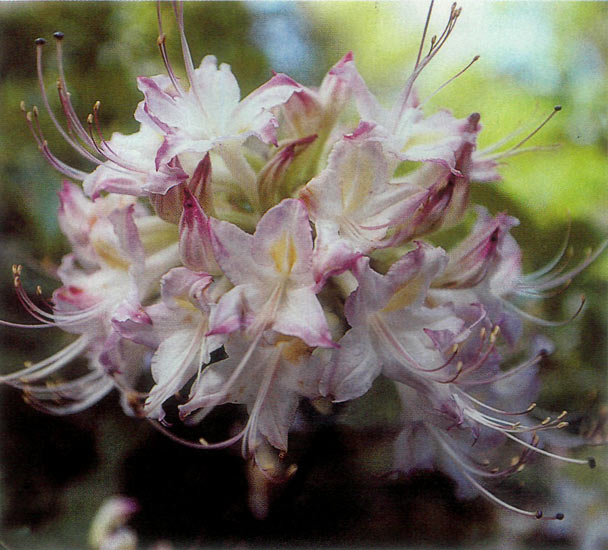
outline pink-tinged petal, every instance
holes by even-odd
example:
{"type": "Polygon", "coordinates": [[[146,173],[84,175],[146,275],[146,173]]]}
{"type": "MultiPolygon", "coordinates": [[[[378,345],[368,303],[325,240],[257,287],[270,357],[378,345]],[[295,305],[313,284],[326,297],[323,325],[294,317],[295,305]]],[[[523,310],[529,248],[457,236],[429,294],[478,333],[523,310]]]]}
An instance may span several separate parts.
{"type": "Polygon", "coordinates": [[[392,291],[391,301],[384,308],[392,310],[404,307],[411,307],[415,308],[423,304],[431,284],[444,270],[448,262],[448,256],[442,248],[434,247],[418,240],[415,244],[417,248],[406,254],[399,260],[392,265],[386,275],[386,280],[392,291]]]}
{"type": "Polygon", "coordinates": [[[92,202],[85,197],[83,192],[80,187],[76,185],[64,180],[61,189],[58,194],[60,202],[58,214],[58,220],[61,230],[73,246],[78,247],[86,247],[89,243],[89,227],[85,222],[91,215],[93,208],[92,202]]]}
{"type": "Polygon", "coordinates": [[[307,288],[301,288],[286,292],[272,327],[276,331],[287,335],[299,337],[311,347],[337,347],[336,343],[332,341],[331,336],[323,310],[313,291],[307,288]]]}
{"type": "Polygon", "coordinates": [[[381,366],[378,355],[375,351],[365,329],[354,328],[349,330],[339,341],[340,349],[334,352],[331,358],[325,367],[319,386],[321,394],[328,397],[335,402],[340,402],[358,398],[369,390],[374,380],[381,373],[381,366]]]}
{"type": "Polygon", "coordinates": [[[151,193],[149,197],[150,202],[153,207],[156,214],[164,221],[174,224],[178,224],[182,215],[184,198],[183,193],[184,184],[178,184],[166,190],[165,194],[151,193]]]}
{"type": "Polygon", "coordinates": [[[121,337],[146,346],[150,348],[154,348],[158,345],[158,341],[152,325],[152,320],[147,312],[140,306],[125,301],[114,311],[111,320],[113,328],[119,333],[121,337]]]}
{"type": "MultiPolygon", "coordinates": [[[[406,475],[418,470],[427,470],[434,469],[437,453],[434,442],[434,438],[430,435],[424,423],[410,421],[405,424],[394,445],[395,450],[393,466],[395,470],[402,472],[406,475]]],[[[408,414],[408,409],[407,404],[404,408],[404,415],[408,414]]],[[[398,387],[407,387],[399,384],[398,387]]]]}
{"type": "Polygon", "coordinates": [[[102,191],[139,196],[144,196],[149,192],[164,193],[171,187],[188,178],[177,162],[169,162],[165,165],[161,166],[158,172],[154,162],[157,151],[163,141],[164,136],[157,127],[152,127],[142,124],[139,131],[133,134],[125,135],[115,132],[105,149],[110,159],[100,166],[84,180],[84,188],[86,193],[94,198],[98,196],[102,191]]]}
{"type": "MultiPolygon", "coordinates": [[[[62,313],[77,312],[89,309],[101,302],[99,297],[92,294],[82,287],[75,284],[68,284],[56,289],[53,293],[53,310],[57,313],[62,313]]],[[[72,264],[73,256],[70,255],[62,262],[63,274],[67,273],[67,263],[72,264]]],[[[62,326],[61,320],[58,323],[58,326],[62,326]]]]}
{"type": "Polygon", "coordinates": [[[138,230],[134,220],[134,205],[130,205],[129,207],[116,210],[108,216],[112,224],[122,250],[131,261],[132,265],[139,271],[143,270],[145,259],[145,253],[143,245],[140,239],[138,230]]]}
{"type": "Polygon", "coordinates": [[[181,309],[187,301],[203,310],[207,309],[208,303],[204,296],[205,291],[214,280],[209,274],[203,273],[196,273],[184,267],[178,267],[172,269],[163,276],[160,282],[161,290],[161,297],[165,305],[170,309],[181,309]]]}
{"type": "Polygon", "coordinates": [[[287,276],[301,284],[313,285],[312,272],[312,232],[306,208],[300,199],[285,199],[278,205],[269,210],[258,223],[253,239],[251,249],[251,255],[256,259],[256,263],[274,276],[287,276]]]}
{"type": "Polygon", "coordinates": [[[427,310],[428,321],[426,326],[434,328],[424,328],[423,331],[429,338],[436,349],[446,356],[451,355],[454,344],[460,344],[469,338],[474,330],[478,330],[482,322],[487,319],[485,308],[480,304],[473,304],[454,307],[450,302],[445,305],[427,310]],[[443,317],[436,320],[431,319],[430,316],[443,317]]]}
{"type": "Polygon", "coordinates": [[[456,170],[457,152],[461,146],[464,138],[469,139],[468,132],[465,137],[463,129],[463,121],[455,118],[449,111],[441,111],[424,119],[420,111],[420,118],[411,122],[408,127],[404,129],[402,134],[405,139],[405,143],[401,150],[400,156],[403,160],[436,162],[443,165],[452,170],[456,170]]]}
{"type": "Polygon", "coordinates": [[[278,148],[277,133],[277,128],[279,127],[279,123],[272,111],[261,111],[258,115],[252,118],[247,126],[241,127],[241,132],[239,132],[242,141],[254,135],[266,144],[271,144],[278,148]]]}
{"type": "Polygon", "coordinates": [[[245,98],[241,102],[234,111],[230,127],[234,134],[249,130],[259,134],[261,138],[268,143],[272,143],[273,139],[270,129],[273,123],[271,119],[265,116],[260,117],[261,114],[287,102],[293,93],[302,89],[299,84],[284,74],[275,74],[270,80],[252,92],[245,98]]]}
{"type": "Polygon", "coordinates": [[[349,296],[345,302],[344,310],[346,318],[349,324],[354,327],[363,324],[367,324],[369,315],[381,309],[388,301],[392,294],[392,289],[386,284],[382,275],[371,268],[369,264],[371,259],[366,256],[361,256],[354,264],[352,268],[352,272],[358,282],[358,286],[349,296]]]}
{"type": "Polygon", "coordinates": [[[295,131],[295,136],[305,136],[319,131],[320,127],[320,119],[323,113],[323,106],[319,100],[317,92],[303,87],[302,90],[294,93],[290,98],[283,106],[283,113],[291,131],[295,131]]]}
{"type": "Polygon", "coordinates": [[[199,139],[193,138],[186,134],[182,133],[171,133],[166,135],[156,154],[155,161],[155,166],[157,171],[161,170],[171,159],[182,153],[187,152],[199,153],[204,154],[214,148],[214,141],[203,138],[199,139]]]}
{"type": "MultiPolygon", "coordinates": [[[[169,131],[169,127],[148,112],[148,108],[144,99],[137,106],[133,117],[144,126],[164,133],[169,131]]],[[[146,80],[142,82],[142,87],[146,88],[152,84],[156,89],[166,92],[170,97],[175,97],[176,95],[172,88],[173,85],[169,76],[162,74],[150,77],[142,77],[146,80]]],[[[138,87],[143,94],[143,90],[139,88],[139,81],[137,81],[138,87]]]]}
{"type": "Polygon", "coordinates": [[[152,359],[151,366],[152,375],[156,383],[149,394],[144,407],[147,416],[162,420],[165,415],[162,405],[165,401],[179,391],[197,371],[199,367],[197,360],[198,356],[197,352],[200,348],[200,341],[197,340],[196,331],[189,329],[175,331],[162,341],[152,359]]]}
{"type": "Polygon", "coordinates": [[[329,278],[338,275],[351,268],[361,255],[361,253],[355,251],[347,242],[339,237],[337,223],[319,221],[315,224],[316,234],[313,256],[313,270],[315,282],[315,290],[317,291],[321,289],[329,278]]]}
{"type": "Polygon", "coordinates": [[[222,270],[231,282],[236,285],[246,283],[260,271],[251,252],[253,240],[253,236],[246,233],[235,225],[225,221],[221,221],[211,218],[211,226],[212,244],[216,260],[222,270]]]}
{"type": "Polygon", "coordinates": [[[362,119],[376,122],[384,126],[388,127],[388,114],[380,105],[377,100],[368,88],[364,80],[357,70],[352,57],[345,62],[337,65],[330,71],[330,75],[335,77],[342,81],[347,88],[351,90],[356,102],[359,113],[362,119]]]}
{"type": "Polygon", "coordinates": [[[134,172],[125,173],[117,171],[103,164],[90,174],[83,182],[83,186],[85,193],[93,199],[100,197],[102,192],[132,195],[137,196],[145,196],[145,192],[143,188],[146,180],[145,174],[134,172]]]}
{"type": "Polygon", "coordinates": [[[98,358],[99,362],[103,367],[106,373],[110,375],[116,375],[121,373],[121,370],[125,362],[122,346],[121,347],[122,338],[119,333],[113,330],[103,344],[101,352],[98,358]]]}
{"type": "MultiPolygon", "coordinates": [[[[187,182],[188,176],[182,169],[177,156],[164,166],[172,169],[176,168],[183,172],[184,178],[175,179],[178,183],[168,187],[170,180],[165,180],[165,190],[164,194],[153,192],[149,194],[150,201],[159,217],[167,222],[178,224],[182,215],[184,196],[184,188],[188,189],[208,214],[213,215],[213,205],[210,180],[211,176],[211,165],[208,152],[196,167],[192,176],[187,182]]],[[[148,181],[158,177],[162,187],[162,181],[167,175],[165,170],[148,175],[148,181]]]]}
{"type": "Polygon", "coordinates": [[[471,163],[469,167],[469,176],[471,181],[484,183],[487,182],[494,182],[501,181],[502,177],[498,172],[499,163],[497,161],[490,159],[486,159],[473,155],[471,163]]]}
{"type": "MultiPolygon", "coordinates": [[[[434,282],[434,286],[445,288],[470,288],[479,284],[485,279],[493,274],[500,265],[513,259],[516,267],[521,265],[521,254],[517,245],[509,234],[510,229],[520,224],[517,219],[502,213],[493,218],[484,207],[477,206],[477,220],[469,236],[449,252],[449,264],[442,276],[434,282]]],[[[514,284],[521,275],[521,271],[517,267],[513,269],[508,268],[499,276],[506,288],[514,284]]]]}
{"type": "Polygon", "coordinates": [[[192,87],[189,93],[194,94],[204,109],[203,116],[212,117],[218,135],[226,134],[233,113],[240,101],[240,92],[238,84],[229,65],[222,63],[218,69],[217,60],[213,55],[208,55],[203,58],[200,66],[194,72],[194,82],[191,83],[192,87]]]}
{"type": "Polygon", "coordinates": [[[160,122],[159,126],[163,129],[167,129],[167,126],[174,127],[180,127],[187,123],[187,119],[184,110],[180,108],[175,98],[168,93],[160,86],[163,84],[154,78],[142,77],[137,78],[138,89],[144,94],[146,114],[154,120],[160,122]]]}
{"type": "Polygon", "coordinates": [[[426,196],[423,189],[408,183],[393,183],[388,180],[396,165],[395,157],[386,154],[375,125],[362,123],[357,130],[335,145],[330,155],[327,168],[305,186],[300,195],[309,208],[311,219],[317,224],[332,223],[338,227],[338,239],[346,241],[353,251],[363,253],[385,246],[392,238],[387,241],[385,237],[390,228],[400,224],[417,210],[426,196]]]}
{"type": "Polygon", "coordinates": [[[272,388],[276,391],[270,393],[268,397],[268,405],[263,408],[258,419],[258,429],[267,439],[269,443],[279,450],[286,452],[288,448],[288,432],[295,419],[296,413],[300,400],[300,396],[295,393],[282,391],[282,388],[272,388]]]}
{"type": "Polygon", "coordinates": [[[340,112],[347,100],[350,98],[352,91],[345,81],[338,76],[341,73],[348,71],[348,65],[354,65],[354,57],[352,51],[344,55],[330,70],[323,80],[319,89],[318,94],[323,104],[328,108],[335,112],[340,112]]]}
{"type": "Polygon", "coordinates": [[[192,194],[196,198],[203,209],[209,215],[214,215],[213,194],[211,182],[211,162],[209,153],[208,152],[198,164],[190,180],[186,185],[192,194]]]}
{"type": "Polygon", "coordinates": [[[414,312],[424,303],[430,284],[446,266],[448,259],[442,248],[436,248],[418,241],[416,249],[409,252],[391,266],[387,274],[383,276],[370,267],[368,257],[360,257],[353,267],[353,273],[359,282],[359,286],[348,298],[345,303],[345,314],[350,326],[357,326],[368,322],[369,315],[381,311],[385,314],[394,314],[398,317],[405,308],[414,312]]]}
{"type": "Polygon", "coordinates": [[[183,211],[179,226],[180,234],[179,246],[180,256],[185,266],[194,271],[205,272],[213,275],[221,273],[213,252],[210,222],[197,200],[188,189],[184,189],[183,211]]]}
{"type": "Polygon", "coordinates": [[[317,139],[317,135],[313,134],[305,137],[290,141],[274,154],[258,173],[257,180],[257,188],[260,201],[263,209],[268,209],[278,203],[285,188],[285,176],[289,168],[296,157],[305,151],[317,139]]]}
{"type": "Polygon", "coordinates": [[[244,296],[247,289],[247,285],[240,285],[230,290],[221,297],[216,306],[212,307],[210,312],[208,336],[215,335],[229,334],[243,328],[245,324],[245,305],[244,296]]]}
{"type": "Polygon", "coordinates": [[[146,176],[144,185],[141,188],[146,192],[152,194],[165,194],[173,188],[187,181],[189,176],[182,168],[176,158],[171,158],[169,162],[161,166],[155,171],[149,171],[146,176]]]}
{"type": "Polygon", "coordinates": [[[299,339],[280,340],[272,342],[274,333],[268,333],[269,341],[264,340],[253,351],[246,368],[235,372],[248,350],[249,343],[240,337],[227,341],[226,348],[228,358],[208,366],[198,378],[191,391],[191,400],[180,407],[180,416],[184,417],[197,410],[228,402],[246,405],[250,415],[244,435],[246,447],[258,440],[259,434],[263,435],[275,447],[282,450],[287,450],[288,431],[294,420],[297,407],[302,395],[318,396],[318,391],[311,389],[311,378],[315,378],[318,373],[317,362],[309,363],[310,352],[299,339]],[[231,386],[227,386],[228,380],[232,380],[231,386]]]}

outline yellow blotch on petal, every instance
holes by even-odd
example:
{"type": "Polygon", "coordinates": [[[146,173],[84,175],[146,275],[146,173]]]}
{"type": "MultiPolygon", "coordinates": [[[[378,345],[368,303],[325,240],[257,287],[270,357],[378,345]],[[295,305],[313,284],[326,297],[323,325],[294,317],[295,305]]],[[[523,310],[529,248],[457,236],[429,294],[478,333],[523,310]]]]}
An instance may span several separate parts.
{"type": "Polygon", "coordinates": [[[425,282],[424,278],[422,274],[418,274],[398,288],[382,311],[383,312],[391,312],[399,310],[409,306],[417,299],[421,292],[425,282]]]}
{"type": "Polygon", "coordinates": [[[297,364],[304,358],[309,357],[313,350],[303,341],[299,338],[295,337],[287,337],[279,340],[276,345],[281,345],[281,354],[286,360],[293,364],[297,364]]]}
{"type": "Polygon", "coordinates": [[[375,177],[374,164],[370,162],[366,155],[361,155],[363,158],[358,155],[353,153],[349,163],[345,163],[342,167],[340,178],[340,186],[342,193],[342,198],[343,214],[347,215],[351,214],[360,208],[364,201],[368,200],[369,195],[372,189],[372,185],[375,177]]]}
{"type": "Polygon", "coordinates": [[[274,262],[276,271],[281,274],[286,275],[290,274],[297,260],[297,250],[293,238],[286,233],[283,233],[281,237],[270,247],[270,254],[274,262]]]}
{"type": "Polygon", "coordinates": [[[97,254],[107,266],[113,269],[119,269],[127,272],[131,264],[120,254],[120,252],[106,242],[93,242],[94,249],[97,254]]]}

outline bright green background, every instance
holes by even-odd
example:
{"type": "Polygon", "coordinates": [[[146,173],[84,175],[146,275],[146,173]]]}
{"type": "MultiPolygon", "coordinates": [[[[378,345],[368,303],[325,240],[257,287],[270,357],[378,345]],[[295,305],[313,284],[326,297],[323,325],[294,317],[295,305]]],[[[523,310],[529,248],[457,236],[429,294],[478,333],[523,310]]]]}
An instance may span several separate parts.
{"type": "MultiPolygon", "coordinates": [[[[606,64],[608,59],[608,5],[602,2],[468,3],[448,44],[419,79],[422,99],[479,54],[481,58],[473,67],[429,102],[428,113],[447,106],[459,117],[480,111],[484,128],[479,145],[488,145],[527,122],[541,120],[558,103],[564,108],[529,144],[534,145],[562,144],[556,151],[529,153],[510,159],[502,171],[503,182],[474,186],[473,197],[494,212],[506,209],[523,222],[513,233],[523,247],[526,269],[536,269],[556,251],[571,219],[575,258],[583,256],[585,247],[598,245],[608,233],[608,193],[606,64]]],[[[61,176],[51,170],[38,153],[19,110],[19,100],[42,106],[36,81],[34,38],[41,35],[50,39],[45,51],[46,83],[54,102],[55,63],[52,31],[63,30],[66,71],[75,106],[83,121],[96,100],[102,101],[102,122],[108,136],[114,129],[127,133],[137,129],[132,114],[141,98],[135,87],[135,76],[158,74],[164,70],[155,43],[157,34],[155,4],[144,2],[53,2],[0,3],[0,217],[1,223],[0,280],[4,281],[2,317],[17,315],[11,288],[10,264],[23,262],[32,288],[39,282],[54,288],[38,266],[57,261],[67,249],[56,222],[57,196],[61,176]]],[[[328,68],[347,51],[353,49],[358,68],[379,98],[388,106],[407,77],[416,54],[426,10],[426,3],[384,2],[234,3],[187,3],[186,24],[195,63],[209,52],[231,65],[245,94],[269,78],[271,69],[283,71],[306,84],[317,85],[328,68]]],[[[545,408],[597,414],[606,400],[606,276],[608,272],[608,254],[604,254],[561,296],[550,300],[536,312],[551,319],[567,317],[583,291],[589,300],[585,312],[572,324],[549,332],[560,348],[543,378],[545,408]]],[[[12,531],[0,537],[13,548],[79,546],[92,514],[105,496],[119,489],[114,473],[120,459],[112,449],[134,446],[142,427],[112,417],[103,421],[97,444],[102,456],[99,467],[63,492],[64,514],[40,532],[12,531]]],[[[22,335],[4,331],[6,372],[25,358],[34,345],[58,349],[57,334],[22,335]]],[[[377,404],[382,401],[382,388],[349,410],[347,421],[358,427],[375,425],[368,407],[381,418],[391,410],[377,404]]],[[[88,169],[52,129],[45,114],[41,120],[52,150],[63,160],[88,169]]],[[[178,73],[182,73],[175,26],[166,5],[165,23],[170,55],[178,73]]],[[[449,4],[439,2],[433,16],[430,33],[442,30],[449,4]]],[[[495,540],[513,528],[509,515],[504,522],[492,522],[495,540]]],[[[598,478],[576,469],[567,469],[583,484],[595,484],[598,478]]],[[[377,457],[360,451],[361,469],[372,469],[377,457]]],[[[536,472],[557,467],[554,462],[543,462],[536,472]]],[[[36,470],[25,467],[25,475],[36,476],[36,470]]],[[[5,424],[13,422],[5,407],[5,424]]],[[[544,484],[555,482],[550,475],[544,484]]]]}

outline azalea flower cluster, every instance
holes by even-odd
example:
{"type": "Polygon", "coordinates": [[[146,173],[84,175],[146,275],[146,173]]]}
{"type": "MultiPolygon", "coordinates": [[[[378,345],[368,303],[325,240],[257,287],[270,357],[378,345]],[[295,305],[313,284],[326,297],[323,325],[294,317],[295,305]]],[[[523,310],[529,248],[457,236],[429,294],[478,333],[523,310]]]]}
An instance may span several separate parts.
{"type": "MultiPolygon", "coordinates": [[[[21,285],[22,267],[13,267],[17,297],[39,324],[2,323],[14,327],[57,328],[77,336],[73,342],[50,357],[0,379],[21,390],[29,403],[53,414],[78,413],[117,388],[127,413],[147,418],[162,431],[192,447],[219,448],[241,443],[243,456],[253,457],[268,476],[287,475],[292,469],[281,466],[301,400],[344,402],[364,395],[380,375],[394,381],[402,401],[402,430],[395,444],[395,470],[407,473],[415,468],[440,467],[502,506],[538,518],[543,512],[520,510],[498,499],[480,482],[518,472],[534,452],[554,456],[540,446],[538,432],[566,426],[565,413],[540,421],[529,418],[537,388],[536,370],[552,346],[546,339],[525,337],[524,323],[552,325],[515,306],[513,298],[541,298],[564,286],[601,252],[602,247],[574,268],[558,271],[562,250],[554,262],[533,274],[522,274],[521,250],[509,231],[520,222],[504,213],[494,215],[477,205],[477,220],[468,237],[448,252],[432,244],[432,233],[459,224],[468,212],[470,185],[498,179],[499,160],[521,151],[529,136],[499,153],[502,143],[480,152],[475,145],[481,128],[479,113],[459,120],[446,109],[427,115],[415,89],[416,80],[449,38],[461,10],[453,5],[443,33],[422,44],[413,70],[394,105],[384,107],[370,91],[349,52],[333,66],[316,89],[278,73],[243,99],[231,68],[209,55],[195,68],[186,42],[182,6],[175,4],[187,82],[177,77],[169,60],[159,10],[159,47],[168,74],[136,79],[144,98],[134,113],[140,129],[130,136],[116,133],[106,140],[99,123],[99,102],[83,124],[74,111],[61,62],[62,33],[56,33],[59,99],[67,122],[64,127],[50,108],[43,82],[43,39],[37,39],[39,76],[44,107],[62,135],[95,168],[88,173],[67,165],[53,154],[38,124],[39,110],[22,110],[43,155],[65,178],[60,193],[59,223],[72,248],[56,271],[61,284],[49,301],[30,297],[21,285]],[[174,434],[167,408],[187,424],[203,423],[213,408],[226,403],[245,405],[248,416],[226,441],[186,440],[174,434]],[[511,443],[522,450],[512,463],[500,468],[501,449],[511,443]],[[83,356],[88,360],[87,372],[65,379],[75,358],[83,356]],[[529,344],[529,356],[515,361],[524,346],[529,344]]],[[[576,464],[588,461],[561,457],[576,464]]]]}

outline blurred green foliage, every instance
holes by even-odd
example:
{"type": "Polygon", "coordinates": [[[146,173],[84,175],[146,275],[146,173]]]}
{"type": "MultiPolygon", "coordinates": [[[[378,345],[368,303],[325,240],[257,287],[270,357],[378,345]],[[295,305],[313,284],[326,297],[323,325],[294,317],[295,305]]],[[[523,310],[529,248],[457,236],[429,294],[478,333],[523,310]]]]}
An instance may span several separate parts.
{"type": "MultiPolygon", "coordinates": [[[[523,222],[513,232],[524,251],[524,266],[536,270],[553,256],[572,222],[571,243],[578,258],[584,257],[584,248],[597,246],[608,234],[608,131],[607,112],[608,4],[603,2],[468,3],[452,39],[419,79],[420,97],[426,97],[479,53],[482,59],[428,102],[429,113],[445,106],[461,117],[478,110],[484,126],[479,146],[490,145],[524,124],[542,120],[557,103],[565,108],[529,144],[541,146],[560,143],[558,150],[527,153],[510,159],[502,171],[503,182],[474,186],[473,199],[493,211],[506,210],[523,222]],[[543,23],[533,41],[522,46],[518,25],[530,17],[543,23]],[[517,48],[487,55],[500,40],[517,48]]],[[[135,86],[135,77],[165,72],[156,45],[156,10],[154,2],[0,2],[0,251],[0,279],[3,297],[11,295],[10,264],[23,262],[33,282],[46,281],[41,265],[58,261],[68,248],[57,226],[57,192],[62,178],[42,160],[20,112],[19,103],[42,106],[36,75],[34,38],[41,35],[49,40],[44,51],[45,81],[53,107],[59,112],[55,90],[56,64],[52,32],[64,31],[64,64],[75,108],[84,121],[95,101],[101,100],[101,119],[106,136],[117,130],[127,134],[138,129],[132,115],[141,97],[135,86]]],[[[373,91],[388,105],[404,82],[415,59],[425,15],[418,2],[267,2],[249,5],[236,2],[196,2],[185,5],[186,27],[195,63],[209,52],[231,65],[244,95],[269,78],[271,69],[285,72],[309,85],[317,85],[329,67],[348,51],[353,49],[358,67],[373,91]],[[284,31],[270,42],[272,28],[284,31]]],[[[608,253],[603,255],[563,294],[540,305],[537,313],[550,319],[563,318],[576,309],[580,292],[587,294],[587,308],[575,322],[547,333],[560,344],[544,375],[543,407],[555,410],[566,408],[586,415],[598,410],[606,400],[606,351],[608,253]]],[[[42,548],[49,539],[75,545],[101,498],[117,489],[117,479],[107,482],[120,457],[112,449],[135,446],[137,428],[126,420],[123,429],[111,423],[98,432],[102,466],[63,496],[67,509],[45,533],[15,539],[42,548]],[[96,488],[90,494],[81,487],[96,488]]],[[[35,343],[57,349],[52,337],[33,338],[29,335],[5,336],[5,359],[20,361],[35,343]]],[[[63,161],[90,170],[60,137],[41,108],[41,125],[52,149],[63,161]]],[[[179,75],[183,75],[178,36],[169,4],[162,4],[169,55],[179,75]]],[[[370,416],[374,393],[346,412],[345,424],[362,425],[365,418],[385,419],[394,403],[370,416]]],[[[441,29],[448,10],[441,4],[430,22],[433,32],[441,29]]],[[[1,316],[18,315],[14,301],[4,298],[1,316]]],[[[448,244],[465,231],[459,227],[441,241],[448,244]]]]}

